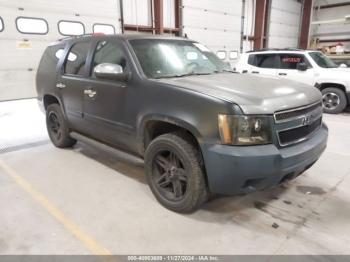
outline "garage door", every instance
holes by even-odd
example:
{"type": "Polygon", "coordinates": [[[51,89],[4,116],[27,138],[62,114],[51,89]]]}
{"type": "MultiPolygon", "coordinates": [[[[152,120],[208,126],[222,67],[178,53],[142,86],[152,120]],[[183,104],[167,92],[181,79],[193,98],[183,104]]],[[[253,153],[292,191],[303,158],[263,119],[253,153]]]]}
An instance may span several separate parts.
{"type": "Polygon", "coordinates": [[[298,45],[298,38],[300,29],[301,15],[301,10],[302,6],[300,1],[294,0],[272,0],[271,8],[270,13],[270,22],[268,32],[268,47],[273,48],[296,48],[298,45]]]}
{"type": "Polygon", "coordinates": [[[68,35],[77,35],[85,33],[100,32],[111,33],[120,32],[119,12],[118,1],[110,0],[99,1],[87,0],[70,0],[50,1],[50,5],[47,0],[14,0],[10,1],[4,0],[0,0],[0,92],[0,101],[20,99],[36,97],[35,80],[36,71],[42,54],[48,43],[55,41],[68,35]]]}
{"type": "Polygon", "coordinates": [[[212,0],[183,0],[183,34],[206,45],[210,49],[218,54],[222,58],[227,61],[234,60],[240,49],[240,40],[242,4],[242,1],[220,0],[222,1],[212,0]]]}

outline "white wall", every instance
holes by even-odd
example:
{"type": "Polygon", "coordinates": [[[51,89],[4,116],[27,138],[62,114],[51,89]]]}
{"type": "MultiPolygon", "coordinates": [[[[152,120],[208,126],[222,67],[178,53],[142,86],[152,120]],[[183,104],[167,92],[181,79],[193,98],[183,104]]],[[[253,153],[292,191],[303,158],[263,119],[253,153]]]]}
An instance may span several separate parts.
{"type": "Polygon", "coordinates": [[[0,69],[0,101],[23,98],[36,97],[35,82],[36,71],[42,54],[47,45],[52,42],[65,36],[59,35],[57,24],[59,20],[68,20],[79,21],[83,23],[85,27],[85,33],[92,33],[92,28],[94,23],[101,23],[114,25],[116,33],[120,33],[119,10],[118,0],[106,0],[102,1],[88,0],[62,0],[58,1],[46,0],[0,0],[0,17],[2,17],[5,26],[4,31],[0,32],[0,69]],[[43,18],[48,22],[49,32],[45,35],[23,34],[17,31],[15,21],[18,16],[43,18]]]}
{"type": "Polygon", "coordinates": [[[238,0],[233,1],[231,0],[200,0],[202,1],[194,0],[183,0],[183,34],[186,35],[191,39],[196,40],[206,45],[210,49],[215,52],[220,51],[225,51],[227,54],[227,59],[229,56],[229,52],[239,52],[240,48],[241,15],[242,11],[242,1],[238,0]]]}
{"type": "Polygon", "coordinates": [[[299,36],[300,32],[301,12],[301,4],[296,0],[272,0],[272,2],[269,19],[270,21],[268,28],[268,48],[296,48],[298,45],[299,36]]]}
{"type": "MultiPolygon", "coordinates": [[[[151,5],[151,0],[123,0],[123,9],[124,23],[126,24],[137,25],[152,26],[151,5]]],[[[102,1],[95,1],[98,2],[104,2],[102,1]]]]}

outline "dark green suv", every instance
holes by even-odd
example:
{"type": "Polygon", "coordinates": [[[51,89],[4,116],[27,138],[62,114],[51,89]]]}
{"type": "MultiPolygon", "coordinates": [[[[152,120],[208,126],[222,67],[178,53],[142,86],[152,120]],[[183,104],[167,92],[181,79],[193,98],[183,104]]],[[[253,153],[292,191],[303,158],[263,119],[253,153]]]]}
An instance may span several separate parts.
{"type": "Polygon", "coordinates": [[[328,132],[326,125],[322,123],[322,101],[320,92],[313,87],[288,81],[278,80],[262,77],[236,74],[204,46],[194,41],[181,38],[131,35],[108,36],[97,35],[65,39],[52,44],[46,50],[41,60],[37,75],[37,89],[39,100],[45,110],[49,135],[54,145],[61,148],[73,146],[77,140],[114,147],[144,158],[147,179],[152,191],[160,203],[172,210],[179,212],[191,212],[208,199],[208,193],[233,195],[266,189],[298,176],[312,165],[320,156],[326,147],[328,132]]]}

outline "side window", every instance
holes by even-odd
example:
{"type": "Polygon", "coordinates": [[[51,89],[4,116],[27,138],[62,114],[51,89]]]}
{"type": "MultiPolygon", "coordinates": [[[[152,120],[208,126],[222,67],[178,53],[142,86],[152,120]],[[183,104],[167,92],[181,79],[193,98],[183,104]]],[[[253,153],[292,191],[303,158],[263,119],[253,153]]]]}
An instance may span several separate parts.
{"type": "Polygon", "coordinates": [[[59,21],[58,24],[58,29],[60,34],[66,36],[75,36],[82,35],[85,33],[85,29],[84,25],[80,22],[76,21],[59,21]]]}
{"type": "Polygon", "coordinates": [[[17,29],[20,33],[25,34],[35,34],[44,35],[48,33],[48,26],[47,21],[41,18],[19,17],[17,19],[16,18],[16,23],[17,29]]]}
{"type": "Polygon", "coordinates": [[[87,56],[90,45],[90,42],[81,42],[74,44],[72,48],[70,50],[65,62],[65,68],[64,73],[67,74],[74,75],[78,75],[82,76],[84,74],[84,70],[87,56]]]}
{"type": "Polygon", "coordinates": [[[297,64],[300,63],[306,63],[309,67],[311,66],[307,60],[303,55],[291,54],[281,54],[280,57],[281,69],[292,69],[296,70],[297,68],[297,64]]]}
{"type": "Polygon", "coordinates": [[[93,71],[96,66],[103,63],[108,63],[121,65],[125,71],[127,65],[126,58],[124,52],[118,43],[106,41],[107,40],[103,40],[98,43],[96,47],[92,64],[92,77],[96,78],[93,71]]]}
{"type": "Polygon", "coordinates": [[[4,25],[2,17],[0,17],[0,31],[1,33],[4,29],[4,25]]]}
{"type": "Polygon", "coordinates": [[[216,55],[220,58],[218,59],[225,60],[226,58],[226,51],[217,51],[216,55]]]}
{"type": "Polygon", "coordinates": [[[256,55],[249,55],[248,60],[248,64],[251,65],[256,66],[256,55]]]}
{"type": "Polygon", "coordinates": [[[93,33],[97,33],[110,34],[115,34],[115,29],[113,25],[105,24],[94,24],[93,27],[93,33]]]}
{"type": "Polygon", "coordinates": [[[262,55],[256,55],[256,62],[255,60],[256,66],[263,68],[272,68],[270,69],[278,68],[277,57],[276,55],[272,54],[266,54],[262,55]]]}

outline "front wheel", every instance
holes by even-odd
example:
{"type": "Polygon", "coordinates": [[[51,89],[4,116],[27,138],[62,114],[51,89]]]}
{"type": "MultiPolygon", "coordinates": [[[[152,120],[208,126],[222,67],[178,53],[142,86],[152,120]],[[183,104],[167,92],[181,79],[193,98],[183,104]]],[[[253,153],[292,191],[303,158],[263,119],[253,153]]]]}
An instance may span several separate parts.
{"type": "Polygon", "coordinates": [[[347,105],[347,101],[346,97],[344,93],[341,89],[335,88],[326,88],[322,90],[323,107],[325,113],[334,114],[340,113],[345,109],[347,105]]]}
{"type": "Polygon", "coordinates": [[[179,134],[173,133],[160,136],[151,142],[146,151],[145,156],[145,169],[148,183],[153,193],[157,199],[162,205],[171,210],[176,212],[185,213],[191,212],[195,210],[203,203],[207,200],[207,188],[203,169],[200,164],[201,162],[201,155],[198,149],[185,138],[179,134]]]}
{"type": "Polygon", "coordinates": [[[77,141],[69,136],[69,130],[67,122],[64,117],[62,113],[62,111],[60,105],[56,104],[52,104],[47,107],[46,114],[46,121],[47,129],[50,139],[55,146],[60,148],[64,148],[73,146],[77,141]]]}

